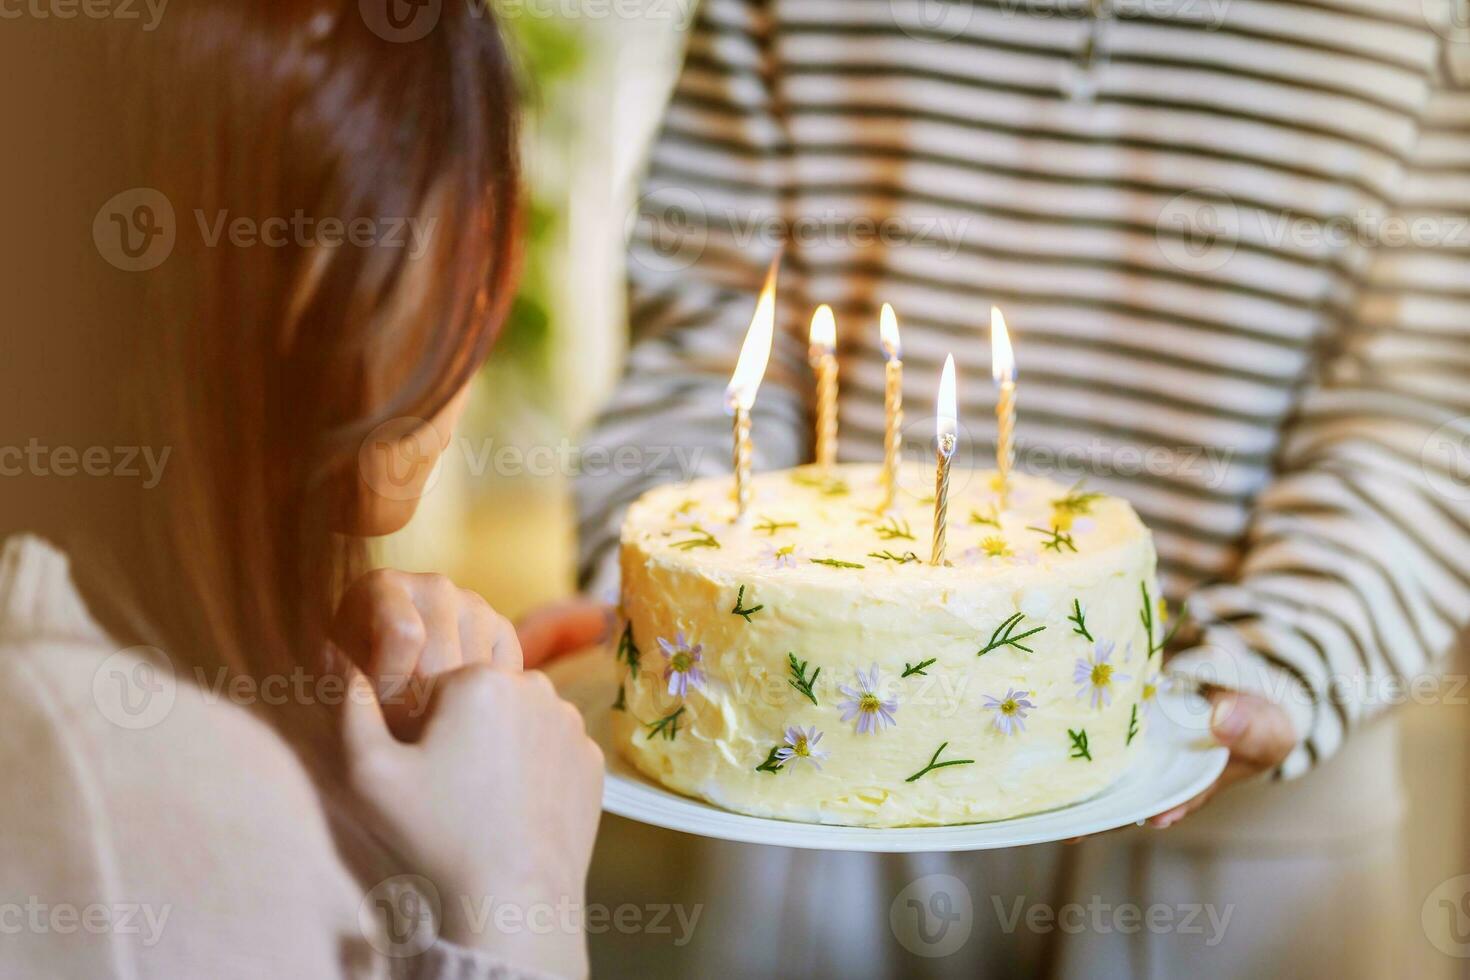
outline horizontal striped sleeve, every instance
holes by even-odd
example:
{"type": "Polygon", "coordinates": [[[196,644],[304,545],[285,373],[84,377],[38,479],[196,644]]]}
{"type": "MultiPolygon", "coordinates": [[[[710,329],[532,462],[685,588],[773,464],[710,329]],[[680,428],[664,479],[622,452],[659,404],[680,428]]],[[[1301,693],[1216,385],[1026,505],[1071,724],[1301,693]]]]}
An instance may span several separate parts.
{"type": "Polygon", "coordinates": [[[1231,581],[1201,589],[1190,598],[1190,611],[1203,628],[1203,643],[1173,659],[1172,669],[1200,679],[1260,692],[1284,705],[1296,721],[1301,741],[1280,772],[1293,777],[1333,754],[1355,727],[1402,698],[1406,684],[1436,668],[1470,621],[1470,387],[1465,382],[1470,356],[1470,93],[1442,85],[1430,96],[1417,145],[1393,209],[1384,222],[1341,349],[1328,359],[1284,433],[1276,476],[1260,495],[1246,534],[1246,550],[1231,581]]]}
{"type": "MultiPolygon", "coordinates": [[[[615,583],[618,530],[625,507],[653,485],[730,471],[731,433],[722,398],[752,316],[766,267],[778,250],[786,136],[763,77],[770,25],[767,4],[748,0],[706,0],[688,39],[689,60],[673,94],[671,112],[653,150],[629,246],[627,272],[629,317],[634,337],[622,382],[584,442],[584,453],[601,449],[625,463],[581,475],[576,483],[580,577],[585,588],[600,596],[615,583]],[[696,171],[671,168],[681,144],[691,139],[713,147],[696,171]]],[[[805,452],[804,348],[794,333],[778,329],[775,349],[752,417],[758,469],[794,466],[805,452]]],[[[782,281],[780,322],[789,325],[796,291],[788,280],[782,281]]]]}

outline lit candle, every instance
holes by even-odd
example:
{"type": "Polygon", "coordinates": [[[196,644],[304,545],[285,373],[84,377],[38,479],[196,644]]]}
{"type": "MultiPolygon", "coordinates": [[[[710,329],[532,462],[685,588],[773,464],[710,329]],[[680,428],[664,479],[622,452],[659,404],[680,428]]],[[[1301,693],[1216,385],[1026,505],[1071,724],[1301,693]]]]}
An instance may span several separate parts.
{"type": "Polygon", "coordinates": [[[997,489],[1001,510],[1007,507],[1011,471],[1014,459],[1013,439],[1016,417],[1016,364],[1005,320],[999,309],[992,306],[991,334],[993,378],[1000,387],[997,403],[998,434],[997,443],[997,489]]]}
{"type": "Polygon", "coordinates": [[[897,473],[902,443],[901,429],[903,416],[902,407],[902,377],[903,367],[898,323],[892,306],[886,303],[881,308],[880,323],[880,336],[886,362],[885,379],[885,418],[884,461],[882,474],[883,506],[885,510],[892,506],[896,492],[898,477],[897,473]]]}
{"type": "Polygon", "coordinates": [[[937,403],[936,442],[937,467],[932,556],[931,565],[943,565],[946,547],[948,499],[951,463],[956,447],[958,430],[956,384],[953,354],[947,356],[942,375],[937,403]]]}
{"type": "Polygon", "coordinates": [[[837,438],[837,361],[835,357],[836,335],[835,317],[830,306],[823,303],[816,311],[811,324],[809,338],[809,359],[817,380],[817,401],[815,455],[817,464],[825,473],[835,461],[837,438]]]}
{"type": "Polygon", "coordinates": [[[770,357],[773,340],[775,316],[775,290],[779,257],[771,265],[731,380],[726,390],[726,407],[733,417],[733,465],[735,477],[735,498],[737,505],[737,519],[744,519],[748,510],[751,491],[752,450],[750,414],[770,357]]]}

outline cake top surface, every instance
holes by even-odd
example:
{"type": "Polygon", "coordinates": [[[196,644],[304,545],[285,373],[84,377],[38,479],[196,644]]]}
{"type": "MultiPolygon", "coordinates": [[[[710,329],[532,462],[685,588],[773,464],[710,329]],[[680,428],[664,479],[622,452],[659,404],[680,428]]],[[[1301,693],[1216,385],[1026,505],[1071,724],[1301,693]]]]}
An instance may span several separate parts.
{"type": "Polygon", "coordinates": [[[712,574],[746,575],[763,570],[794,582],[848,586],[859,584],[877,589],[958,585],[965,582],[1043,580],[1103,568],[1119,560],[1118,550],[1151,546],[1148,533],[1127,501],[1039,477],[1013,473],[1007,508],[1000,511],[994,471],[955,469],[951,475],[946,566],[931,566],[934,511],[934,468],[905,463],[893,507],[881,511],[880,467],[875,464],[840,464],[824,474],[814,466],[756,474],[747,520],[737,523],[730,475],[655,488],[631,507],[623,528],[623,543],[635,545],[654,560],[695,567],[712,574]]]}

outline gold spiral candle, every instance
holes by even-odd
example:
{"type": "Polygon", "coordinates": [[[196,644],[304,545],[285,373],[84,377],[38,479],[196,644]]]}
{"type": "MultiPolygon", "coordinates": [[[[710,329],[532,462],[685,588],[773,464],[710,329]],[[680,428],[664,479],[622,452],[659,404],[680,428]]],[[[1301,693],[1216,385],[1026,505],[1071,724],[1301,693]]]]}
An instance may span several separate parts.
{"type": "Polygon", "coordinates": [[[1005,320],[998,307],[992,307],[991,337],[993,378],[1000,387],[997,403],[997,490],[1000,511],[1007,508],[1011,472],[1014,460],[1014,432],[1016,421],[1016,363],[1005,320]]]}
{"type": "Polygon", "coordinates": [[[950,354],[946,360],[941,378],[936,416],[936,488],[931,565],[939,566],[945,563],[948,511],[948,498],[951,464],[958,438],[957,397],[954,359],[950,354]]]}
{"type": "Polygon", "coordinates": [[[752,463],[753,448],[751,438],[751,423],[750,412],[742,407],[737,407],[734,412],[733,435],[733,468],[735,476],[735,495],[737,510],[737,520],[744,519],[748,512],[751,495],[752,463]]]}
{"type": "Polygon", "coordinates": [[[775,292],[779,255],[771,264],[732,376],[725,393],[726,407],[733,417],[733,443],[732,458],[735,481],[734,496],[737,507],[737,521],[745,518],[750,504],[753,448],[751,438],[751,411],[768,364],[773,344],[776,307],[775,292]]]}
{"type": "Polygon", "coordinates": [[[838,365],[835,355],[836,332],[835,317],[830,306],[823,304],[815,311],[810,330],[809,360],[816,376],[817,391],[815,449],[816,462],[823,472],[828,471],[836,460],[837,434],[838,365]]]}
{"type": "Polygon", "coordinates": [[[1014,460],[1014,449],[1013,438],[1016,416],[1015,384],[1008,380],[1002,383],[997,404],[998,437],[997,448],[998,491],[1000,507],[1003,511],[1007,506],[1011,472],[1014,460]]]}
{"type": "Polygon", "coordinates": [[[931,564],[936,566],[945,564],[948,513],[948,501],[951,465],[955,442],[954,436],[941,437],[940,446],[936,453],[937,466],[934,522],[931,564]]]}
{"type": "Polygon", "coordinates": [[[892,506],[897,491],[898,465],[902,447],[902,380],[903,364],[896,316],[891,305],[883,304],[880,320],[880,334],[885,357],[885,430],[882,481],[883,498],[882,509],[886,510],[892,506]]]}

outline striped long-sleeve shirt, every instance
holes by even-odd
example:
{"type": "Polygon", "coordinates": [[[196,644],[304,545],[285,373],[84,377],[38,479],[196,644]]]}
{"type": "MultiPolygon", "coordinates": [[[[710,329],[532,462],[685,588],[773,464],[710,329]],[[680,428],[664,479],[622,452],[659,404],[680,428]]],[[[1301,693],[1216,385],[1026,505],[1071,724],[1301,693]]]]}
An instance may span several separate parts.
{"type": "Polygon", "coordinates": [[[842,379],[840,459],[881,458],[884,383],[876,307],[894,303],[903,325],[906,405],[931,406],[944,354],[955,353],[978,459],[993,447],[988,309],[999,303],[1010,322],[1020,365],[1019,457],[1022,468],[1088,476],[1089,486],[1129,498],[1156,536],[1167,595],[1186,602],[1200,632],[1173,667],[1270,695],[1290,710],[1302,740],[1282,770],[1292,776],[1335,751],[1352,728],[1403,693],[1395,685],[1427,673],[1470,619],[1470,33],[1457,29],[1451,2],[1387,0],[706,0],[691,31],[685,63],[652,156],[628,264],[633,344],[625,377],[588,443],[700,451],[682,473],[655,466],[583,477],[578,485],[584,577],[609,568],[622,509],[653,482],[728,471],[729,430],[722,399],[765,266],[784,242],[780,333],[754,415],[758,467],[786,467],[810,459],[812,378],[805,362],[805,328],[817,302],[838,311],[842,379]]]}

